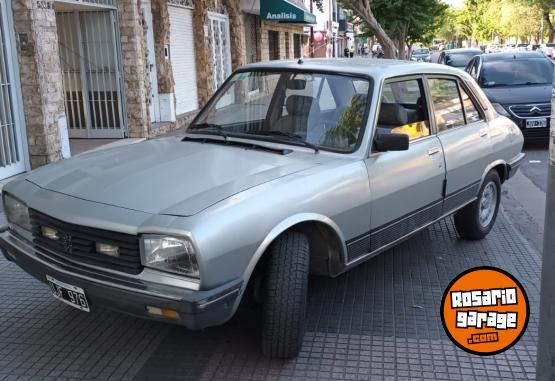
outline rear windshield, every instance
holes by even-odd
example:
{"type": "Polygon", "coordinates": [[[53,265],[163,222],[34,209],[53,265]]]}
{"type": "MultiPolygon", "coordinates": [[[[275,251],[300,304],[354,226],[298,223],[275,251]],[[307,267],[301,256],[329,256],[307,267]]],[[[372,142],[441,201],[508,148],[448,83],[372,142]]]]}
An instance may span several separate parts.
{"type": "Polygon", "coordinates": [[[484,62],[480,76],[480,86],[485,87],[515,86],[528,85],[538,85],[551,84],[553,80],[553,65],[548,59],[542,58],[536,58],[536,59],[501,61],[484,62]]]}
{"type": "Polygon", "coordinates": [[[477,55],[481,54],[481,52],[470,51],[472,52],[468,52],[452,53],[448,54],[446,58],[446,64],[451,66],[462,67],[466,66],[470,60],[472,58],[477,55]]]}
{"type": "Polygon", "coordinates": [[[415,49],[414,51],[413,49],[413,54],[428,54],[429,52],[429,50],[427,49],[415,49]]]}

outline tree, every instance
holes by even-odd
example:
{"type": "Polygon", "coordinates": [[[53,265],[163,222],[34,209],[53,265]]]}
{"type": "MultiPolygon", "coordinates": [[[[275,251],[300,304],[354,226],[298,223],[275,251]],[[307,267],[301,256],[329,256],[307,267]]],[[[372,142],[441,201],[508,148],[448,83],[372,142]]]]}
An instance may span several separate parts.
{"type": "Polygon", "coordinates": [[[431,41],[435,33],[439,28],[443,17],[448,7],[441,0],[365,0],[343,0],[344,7],[352,9],[367,26],[383,47],[385,56],[389,58],[405,58],[405,45],[410,49],[415,42],[427,43],[431,41]]]}
{"type": "Polygon", "coordinates": [[[398,57],[402,59],[406,59],[405,52],[405,45],[410,52],[413,44],[418,42],[427,44],[431,42],[435,34],[439,29],[444,19],[448,6],[440,0],[374,0],[373,7],[376,17],[385,28],[386,32],[396,41],[399,52],[398,57]]]}
{"type": "Polygon", "coordinates": [[[555,35],[555,31],[554,26],[551,20],[551,13],[555,5],[555,0],[518,0],[524,5],[529,5],[538,7],[540,9],[544,22],[547,27],[548,31],[548,42],[551,43],[553,42],[555,35]]]}
{"type": "Polygon", "coordinates": [[[341,0],[341,2],[345,8],[350,9],[366,24],[380,43],[384,51],[385,58],[397,58],[397,47],[391,38],[379,23],[374,14],[372,8],[373,0],[341,0]]]}

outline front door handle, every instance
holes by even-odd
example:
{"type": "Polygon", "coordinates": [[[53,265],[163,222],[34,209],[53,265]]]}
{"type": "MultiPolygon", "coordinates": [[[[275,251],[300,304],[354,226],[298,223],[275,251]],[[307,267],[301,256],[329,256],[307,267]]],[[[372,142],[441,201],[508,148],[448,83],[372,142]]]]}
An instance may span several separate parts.
{"type": "Polygon", "coordinates": [[[428,151],[428,155],[431,156],[435,155],[441,152],[442,151],[440,147],[433,147],[435,148],[430,148],[428,151]]]}
{"type": "Polygon", "coordinates": [[[486,128],[482,128],[479,132],[479,136],[482,137],[486,137],[488,134],[488,129],[486,128]]]}

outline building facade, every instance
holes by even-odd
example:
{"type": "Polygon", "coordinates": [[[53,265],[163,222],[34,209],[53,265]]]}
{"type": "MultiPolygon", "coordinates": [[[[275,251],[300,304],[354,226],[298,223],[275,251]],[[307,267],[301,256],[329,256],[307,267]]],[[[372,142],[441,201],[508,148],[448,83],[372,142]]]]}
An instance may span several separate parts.
{"type": "Polygon", "coordinates": [[[303,27],[314,18],[306,9],[301,0],[269,0],[263,3],[264,13],[260,14],[260,0],[9,0],[0,2],[0,37],[2,42],[0,54],[0,179],[70,156],[68,139],[151,137],[186,125],[215,91],[236,68],[247,63],[263,60],[297,58],[303,56],[303,46],[307,41],[303,27]]]}

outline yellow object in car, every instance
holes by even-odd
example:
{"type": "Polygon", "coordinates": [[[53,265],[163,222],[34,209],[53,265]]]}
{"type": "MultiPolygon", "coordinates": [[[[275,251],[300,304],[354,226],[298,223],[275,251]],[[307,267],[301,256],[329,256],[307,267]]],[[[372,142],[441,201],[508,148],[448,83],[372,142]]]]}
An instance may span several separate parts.
{"type": "Polygon", "coordinates": [[[414,123],[406,124],[392,129],[390,133],[398,133],[407,134],[410,140],[412,140],[429,135],[429,128],[425,121],[419,121],[414,123]]]}

